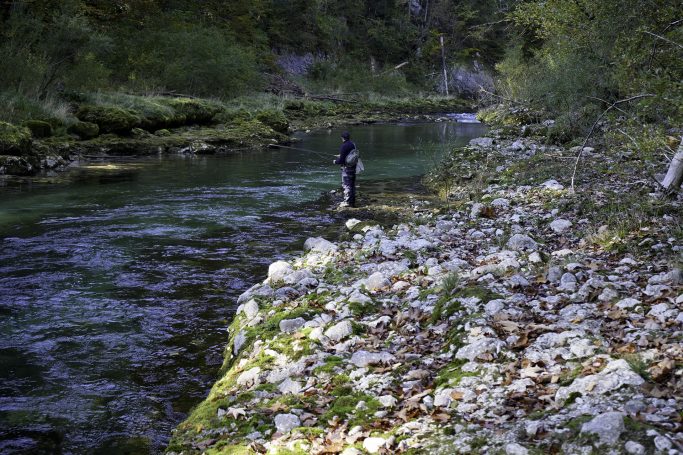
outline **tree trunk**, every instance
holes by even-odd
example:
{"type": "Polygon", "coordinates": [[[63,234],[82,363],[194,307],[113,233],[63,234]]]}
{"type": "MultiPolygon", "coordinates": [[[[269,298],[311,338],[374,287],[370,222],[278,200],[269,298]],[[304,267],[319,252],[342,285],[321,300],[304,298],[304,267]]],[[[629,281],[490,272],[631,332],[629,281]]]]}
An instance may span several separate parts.
{"type": "Polygon", "coordinates": [[[661,184],[669,191],[678,191],[683,183],[683,136],[677,151],[670,164],[666,175],[661,184]]]}

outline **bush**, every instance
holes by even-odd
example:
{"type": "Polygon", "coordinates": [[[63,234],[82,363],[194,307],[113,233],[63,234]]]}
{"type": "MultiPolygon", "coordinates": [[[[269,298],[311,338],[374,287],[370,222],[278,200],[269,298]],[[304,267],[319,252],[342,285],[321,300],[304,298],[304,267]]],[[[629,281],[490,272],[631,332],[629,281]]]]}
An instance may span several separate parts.
{"type": "Polygon", "coordinates": [[[258,113],[256,117],[259,121],[276,131],[285,134],[287,134],[289,130],[289,122],[283,112],[278,110],[266,110],[258,113]]]}
{"type": "Polygon", "coordinates": [[[236,44],[225,31],[211,27],[195,26],[187,29],[158,31],[150,34],[148,43],[142,43],[142,55],[136,56],[135,79],[129,80],[133,85],[143,89],[162,87],[169,91],[204,96],[214,96],[224,98],[232,98],[244,93],[261,88],[263,83],[258,70],[256,57],[252,51],[236,44]]]}

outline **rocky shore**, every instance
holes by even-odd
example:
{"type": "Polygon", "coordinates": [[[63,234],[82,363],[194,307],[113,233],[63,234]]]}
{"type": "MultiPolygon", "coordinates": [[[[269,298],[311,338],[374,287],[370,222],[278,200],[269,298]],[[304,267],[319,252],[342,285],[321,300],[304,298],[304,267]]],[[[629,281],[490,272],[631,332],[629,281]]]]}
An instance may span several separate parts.
{"type": "Polygon", "coordinates": [[[167,451],[174,454],[434,453],[567,454],[616,453],[643,454],[674,454],[683,452],[683,297],[681,199],[662,199],[654,183],[638,180],[632,163],[606,151],[582,150],[586,158],[575,194],[567,189],[575,149],[550,146],[533,134],[514,136],[498,130],[458,151],[429,179],[449,200],[440,210],[405,210],[404,222],[387,227],[349,212],[346,234],[335,243],[321,238],[307,239],[302,256],[270,265],[266,279],[239,297],[220,377],[206,398],[175,431],[167,451]],[[623,172],[604,174],[600,168],[617,162],[623,172]]]}

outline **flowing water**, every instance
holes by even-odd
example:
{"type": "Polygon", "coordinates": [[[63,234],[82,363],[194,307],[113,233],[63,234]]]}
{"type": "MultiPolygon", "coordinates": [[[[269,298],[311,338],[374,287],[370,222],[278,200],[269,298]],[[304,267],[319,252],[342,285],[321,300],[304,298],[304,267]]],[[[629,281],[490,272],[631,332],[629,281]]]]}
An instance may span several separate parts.
{"type": "MultiPolygon", "coordinates": [[[[171,431],[208,392],[223,358],[221,353],[237,295],[264,276],[268,263],[298,252],[307,236],[324,234],[334,238],[341,216],[320,202],[320,194],[339,187],[339,169],[330,162],[339,145],[339,131],[302,135],[298,147],[317,150],[323,155],[291,150],[266,150],[207,157],[162,157],[83,165],[58,176],[32,180],[0,179],[0,426],[0,453],[112,453],[157,453],[163,450],[171,431]]],[[[353,138],[361,151],[367,171],[358,177],[359,191],[378,191],[386,182],[418,176],[437,161],[446,143],[463,143],[483,132],[482,125],[449,123],[377,125],[352,128],[353,138]]]]}

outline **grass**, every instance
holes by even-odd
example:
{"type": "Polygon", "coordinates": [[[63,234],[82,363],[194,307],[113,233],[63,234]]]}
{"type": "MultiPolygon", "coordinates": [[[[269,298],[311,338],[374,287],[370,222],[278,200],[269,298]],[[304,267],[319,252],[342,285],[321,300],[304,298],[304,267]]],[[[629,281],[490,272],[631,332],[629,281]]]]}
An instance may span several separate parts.
{"type": "Polygon", "coordinates": [[[479,375],[475,372],[466,372],[461,369],[468,361],[464,359],[456,359],[441,369],[435,380],[435,387],[444,386],[457,386],[463,377],[474,377],[479,375]]]}
{"type": "Polygon", "coordinates": [[[635,354],[625,354],[623,357],[626,361],[632,370],[640,376],[646,381],[651,381],[651,376],[648,370],[649,365],[643,359],[639,354],[633,353],[635,354]]]}

